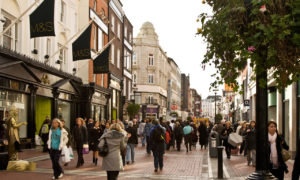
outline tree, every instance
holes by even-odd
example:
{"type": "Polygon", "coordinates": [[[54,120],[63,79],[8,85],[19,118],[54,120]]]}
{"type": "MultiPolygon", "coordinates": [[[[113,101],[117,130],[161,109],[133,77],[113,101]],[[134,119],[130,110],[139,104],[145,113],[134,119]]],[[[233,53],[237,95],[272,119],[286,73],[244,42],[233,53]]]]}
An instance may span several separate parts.
{"type": "Polygon", "coordinates": [[[139,113],[140,109],[140,105],[136,104],[129,104],[127,108],[128,116],[129,114],[130,119],[133,119],[135,115],[137,115],[139,113]]]}
{"type": "Polygon", "coordinates": [[[256,104],[256,130],[256,143],[261,145],[256,147],[257,155],[257,159],[256,172],[249,176],[249,179],[270,179],[274,177],[268,172],[268,163],[269,161],[267,151],[268,146],[267,133],[267,123],[268,119],[267,108],[267,74],[272,72],[278,89],[282,89],[298,79],[300,67],[299,30],[299,0],[228,0],[224,1],[216,0],[207,0],[208,5],[212,7],[213,11],[213,15],[202,14],[198,17],[203,27],[198,29],[198,34],[202,35],[207,41],[207,52],[202,62],[203,65],[212,64],[217,68],[217,73],[212,75],[216,80],[211,85],[214,87],[224,83],[229,84],[237,91],[239,86],[236,80],[240,71],[244,68],[248,60],[256,75],[256,95],[257,99],[256,104]]]}

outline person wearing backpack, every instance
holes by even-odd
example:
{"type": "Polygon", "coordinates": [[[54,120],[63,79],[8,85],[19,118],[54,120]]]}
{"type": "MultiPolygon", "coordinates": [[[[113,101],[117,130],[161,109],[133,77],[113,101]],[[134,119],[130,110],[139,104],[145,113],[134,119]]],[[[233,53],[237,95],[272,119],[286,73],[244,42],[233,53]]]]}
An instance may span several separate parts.
{"type": "Polygon", "coordinates": [[[151,155],[149,154],[151,154],[150,139],[150,132],[153,126],[152,121],[151,119],[148,119],[145,126],[143,133],[143,136],[146,137],[146,150],[147,154],[151,155]]]}
{"type": "Polygon", "coordinates": [[[186,149],[187,154],[189,150],[189,148],[191,152],[192,142],[192,133],[193,129],[190,125],[189,122],[184,123],[186,124],[184,128],[183,129],[185,143],[186,149]]]}
{"type": "Polygon", "coordinates": [[[48,146],[47,144],[49,136],[50,122],[49,116],[46,116],[46,118],[43,123],[41,127],[39,132],[39,136],[40,136],[43,142],[43,152],[48,152],[48,146]]]}
{"type": "Polygon", "coordinates": [[[150,139],[151,149],[153,153],[154,159],[154,166],[155,170],[153,171],[157,172],[159,167],[162,172],[163,168],[163,155],[165,152],[165,143],[166,133],[166,129],[160,125],[158,121],[157,120],[153,122],[154,127],[151,129],[150,134],[150,139]]]}

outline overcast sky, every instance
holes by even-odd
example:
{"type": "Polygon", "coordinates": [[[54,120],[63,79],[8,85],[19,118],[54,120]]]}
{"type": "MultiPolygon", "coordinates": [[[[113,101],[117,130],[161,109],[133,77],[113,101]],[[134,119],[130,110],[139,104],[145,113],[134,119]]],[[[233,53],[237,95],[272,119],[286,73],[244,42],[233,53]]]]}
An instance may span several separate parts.
{"type": "MultiPolygon", "coordinates": [[[[149,21],[153,24],[157,34],[158,34],[161,47],[166,51],[168,56],[174,59],[180,68],[182,73],[189,74],[190,76],[190,80],[191,88],[195,88],[202,97],[205,98],[210,94],[211,95],[215,93],[209,91],[210,84],[214,80],[210,77],[215,71],[215,69],[211,67],[206,67],[204,72],[200,65],[206,51],[206,44],[200,36],[195,36],[197,28],[201,26],[200,22],[196,22],[198,15],[203,12],[210,12],[210,7],[204,3],[203,5],[201,0],[189,0],[185,1],[181,0],[121,0],[126,15],[134,26],[134,37],[136,37],[143,23],[149,21]]],[[[222,94],[220,90],[218,94],[222,94]]]]}

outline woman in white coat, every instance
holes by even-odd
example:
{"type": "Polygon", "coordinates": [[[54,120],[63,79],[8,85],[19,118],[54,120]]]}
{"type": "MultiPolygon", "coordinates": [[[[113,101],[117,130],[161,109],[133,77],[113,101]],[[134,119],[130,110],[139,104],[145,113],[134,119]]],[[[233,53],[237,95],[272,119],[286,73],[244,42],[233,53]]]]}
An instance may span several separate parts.
{"type": "Polygon", "coordinates": [[[68,141],[68,135],[67,131],[63,128],[62,127],[61,121],[59,119],[55,118],[52,122],[52,126],[50,130],[49,135],[48,145],[50,156],[52,162],[52,166],[54,174],[55,175],[51,178],[54,179],[59,179],[63,177],[63,173],[64,173],[59,163],[59,159],[61,155],[61,151],[64,145],[65,147],[68,141]]]}

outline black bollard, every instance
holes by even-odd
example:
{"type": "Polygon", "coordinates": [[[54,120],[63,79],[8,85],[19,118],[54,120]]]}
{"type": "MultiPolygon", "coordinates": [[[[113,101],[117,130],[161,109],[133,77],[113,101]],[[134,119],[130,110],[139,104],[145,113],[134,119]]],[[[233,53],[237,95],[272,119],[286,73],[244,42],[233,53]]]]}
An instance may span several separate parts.
{"type": "Polygon", "coordinates": [[[218,177],[219,179],[223,179],[223,154],[222,156],[223,148],[225,147],[221,146],[218,146],[218,177]]]}

